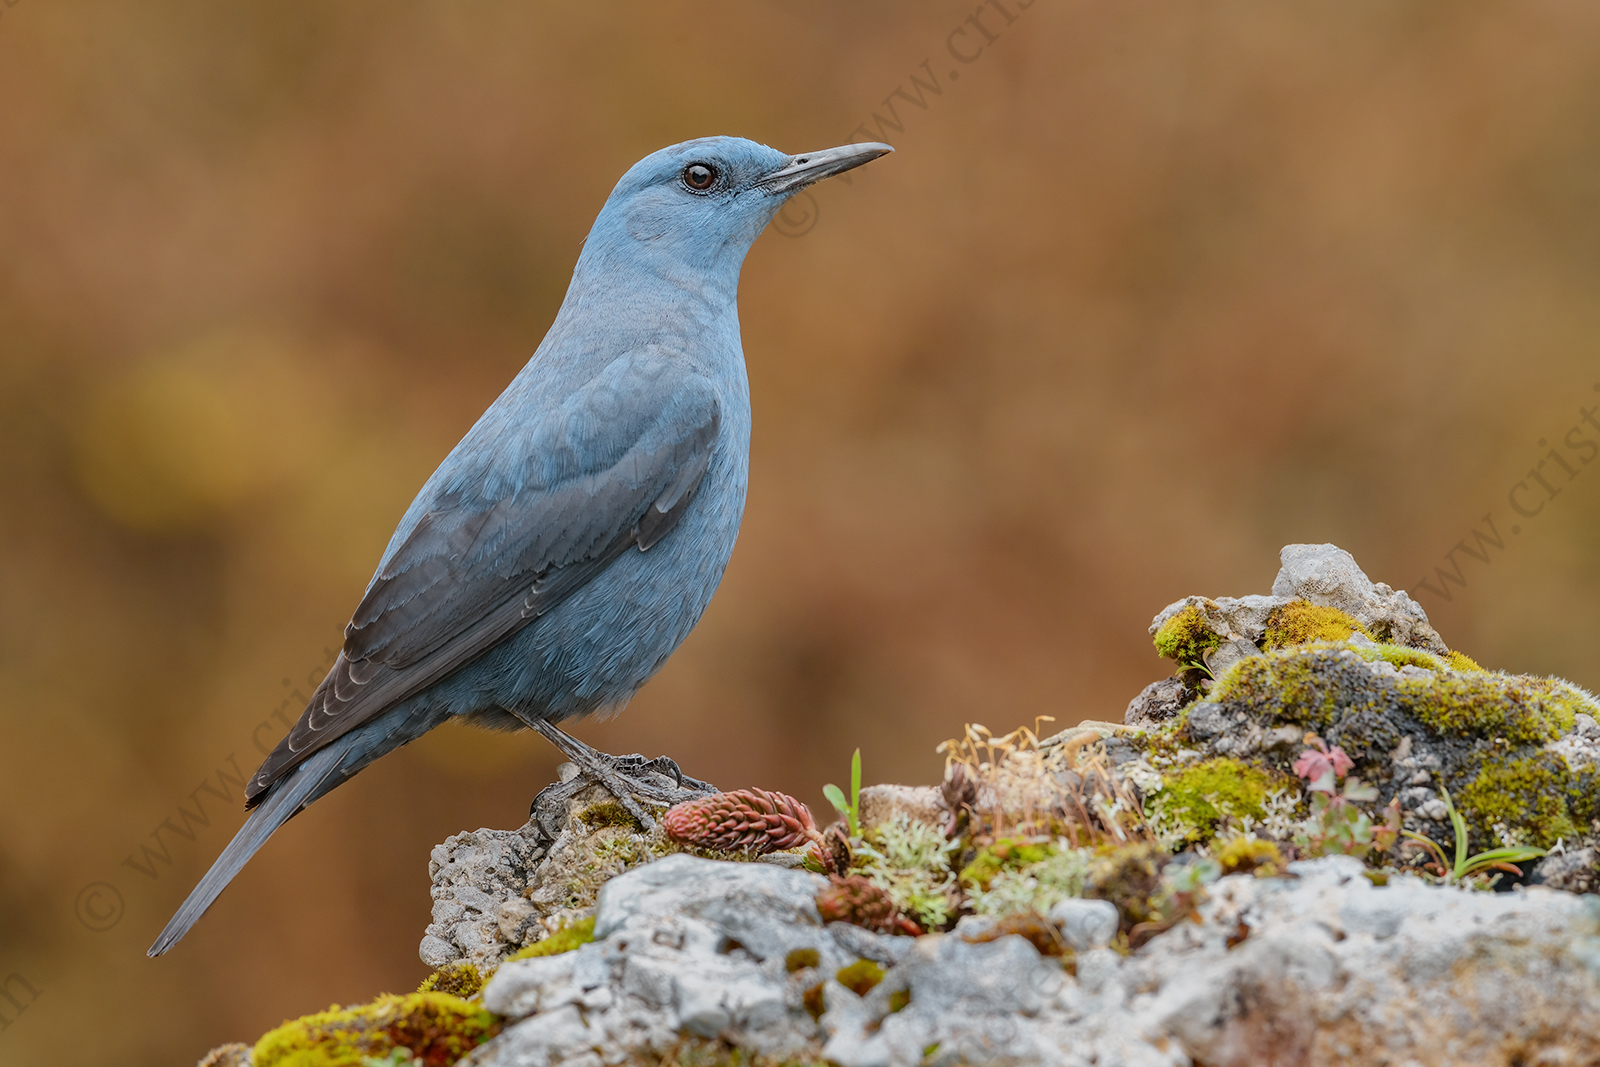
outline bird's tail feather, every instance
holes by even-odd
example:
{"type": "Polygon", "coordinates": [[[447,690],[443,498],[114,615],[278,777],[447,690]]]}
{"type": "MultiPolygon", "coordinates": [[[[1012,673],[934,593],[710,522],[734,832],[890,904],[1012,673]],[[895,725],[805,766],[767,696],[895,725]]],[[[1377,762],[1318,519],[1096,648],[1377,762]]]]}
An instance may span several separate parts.
{"type": "Polygon", "coordinates": [[[343,778],[334,774],[350,745],[336,743],[314,755],[274,787],[263,801],[253,809],[248,819],[181,906],[146,954],[152,958],[163,954],[179,941],[201,917],[241,869],[274,832],[305,805],[343,778]]]}

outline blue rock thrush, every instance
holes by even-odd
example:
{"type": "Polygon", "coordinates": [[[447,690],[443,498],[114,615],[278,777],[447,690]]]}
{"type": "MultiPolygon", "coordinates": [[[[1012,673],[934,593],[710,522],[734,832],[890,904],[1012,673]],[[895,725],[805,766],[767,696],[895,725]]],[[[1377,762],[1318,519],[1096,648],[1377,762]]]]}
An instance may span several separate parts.
{"type": "Polygon", "coordinates": [[[246,786],[249,818],[148,951],[154,957],[174,946],[277,827],[378,758],[454,716],[491,728],[535,728],[649,825],[636,796],[664,804],[708,789],[665,760],[608,757],[559,731],[556,722],[623,704],[656,672],[698,621],[720,580],[736,539],[746,493],[751,413],[736,305],[737,284],[746,251],[791,195],[810,184],[868,162],[893,149],[871,142],[792,157],[745,139],[717,137],[686,142],[646,156],[622,177],[593,224],[554,322],[532,358],[427,481],[401,520],[346,631],[342,651],[300,718],[246,786]]]}

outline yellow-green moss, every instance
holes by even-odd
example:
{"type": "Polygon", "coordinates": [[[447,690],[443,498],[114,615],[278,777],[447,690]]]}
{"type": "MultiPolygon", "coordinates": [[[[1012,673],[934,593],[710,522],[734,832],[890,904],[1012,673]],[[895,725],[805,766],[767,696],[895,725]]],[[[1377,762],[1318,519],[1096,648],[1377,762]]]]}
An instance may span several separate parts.
{"type": "Polygon", "coordinates": [[[1184,666],[1204,664],[1204,654],[1221,644],[1221,637],[1208,627],[1199,606],[1189,605],[1170,618],[1159,629],[1154,637],[1154,644],[1159,654],[1184,666]]]}
{"type": "Polygon", "coordinates": [[[1171,773],[1163,778],[1162,787],[1146,800],[1146,809],[1152,820],[1180,832],[1182,840],[1198,843],[1208,842],[1225,821],[1259,820],[1266,818],[1265,799],[1272,790],[1286,785],[1288,780],[1267,770],[1225,757],[1218,757],[1171,773]]]}
{"type": "Polygon", "coordinates": [[[1396,667],[1413,666],[1436,672],[1448,669],[1446,661],[1431,653],[1421,650],[1390,643],[1381,643],[1375,647],[1353,647],[1354,651],[1363,658],[1372,661],[1382,660],[1396,667]]]}
{"type": "Polygon", "coordinates": [[[1265,631],[1264,647],[1270,650],[1296,646],[1315,641],[1346,641],[1356,632],[1370,639],[1373,635],[1358,620],[1336,608],[1316,605],[1301,598],[1275,610],[1268,618],[1265,631]]]}
{"type": "Polygon", "coordinates": [[[1054,845],[1024,844],[1004,841],[983,850],[963,872],[966,882],[968,906],[975,914],[996,917],[1046,912],[1062,899],[1081,895],[1093,855],[1091,849],[1065,847],[1065,842],[1058,838],[1054,845]]]}
{"type": "Polygon", "coordinates": [[[1583,707],[1582,698],[1563,683],[1548,679],[1520,678],[1496,674],[1445,671],[1429,679],[1401,679],[1399,684],[1414,716],[1437,733],[1448,736],[1471,736],[1501,740],[1512,745],[1540,744],[1555,739],[1574,727],[1575,713],[1583,707]]]}
{"type": "Polygon", "coordinates": [[[1484,761],[1474,779],[1459,791],[1456,800],[1458,809],[1468,816],[1474,835],[1473,847],[1478,850],[1502,846],[1503,837],[1516,844],[1550,848],[1558,839],[1574,840],[1581,832],[1574,815],[1586,822],[1595,803],[1591,782],[1581,781],[1555,753],[1543,752],[1524,758],[1497,758],[1484,761]]]}
{"type": "Polygon", "coordinates": [[[1159,916],[1158,898],[1162,889],[1161,872],[1171,857],[1161,846],[1151,843],[1140,843],[1119,848],[1102,847],[1097,853],[1091,867],[1085,896],[1109,901],[1118,908],[1120,931],[1125,934],[1136,925],[1153,920],[1159,916]]]}
{"type": "Polygon", "coordinates": [[[1055,851],[1049,844],[1023,842],[1010,839],[999,839],[989,846],[979,849],[973,860],[964,867],[959,875],[959,880],[967,889],[987,890],[995,876],[1003,869],[1016,869],[1044,861],[1054,855],[1055,851]]]}
{"type": "Polygon", "coordinates": [[[1512,745],[1543,744],[1572,729],[1576,712],[1600,713],[1592,697],[1560,680],[1451,669],[1445,659],[1423,651],[1390,644],[1279,650],[1244,658],[1217,679],[1205,701],[1187,710],[1209,703],[1241,703],[1266,724],[1286,723],[1323,732],[1356,706],[1376,707],[1387,699],[1379,689],[1340,673],[1336,658],[1351,652],[1369,661],[1382,660],[1398,667],[1415,666],[1428,670],[1428,676],[1399,678],[1397,710],[1412,715],[1441,736],[1498,739],[1512,745]]]}
{"type": "Polygon", "coordinates": [[[792,973],[807,968],[814,968],[820,965],[821,959],[820,953],[816,948],[808,947],[792,949],[785,957],[785,964],[787,972],[792,973]]]}
{"type": "Polygon", "coordinates": [[[1458,651],[1450,651],[1445,658],[1449,666],[1455,670],[1465,672],[1474,672],[1485,673],[1483,668],[1470,657],[1458,651]]]}
{"type": "Polygon", "coordinates": [[[1235,664],[1215,683],[1206,699],[1209,703],[1237,700],[1268,710],[1270,719],[1313,728],[1327,727],[1340,712],[1336,687],[1327,684],[1318,669],[1323,663],[1315,653],[1288,650],[1246,657],[1235,664]]]}
{"type": "Polygon", "coordinates": [[[576,950],[582,945],[594,941],[595,918],[591,916],[564,927],[538,942],[522,949],[508,957],[507,961],[555,955],[576,950]]]}
{"type": "Polygon", "coordinates": [[[599,829],[605,827],[619,827],[627,829],[640,829],[638,823],[617,800],[611,799],[590,805],[579,812],[577,816],[583,823],[592,829],[599,829]]]}
{"type": "Polygon", "coordinates": [[[484,984],[483,976],[475,965],[469,962],[458,962],[447,965],[432,973],[418,986],[417,993],[436,992],[445,993],[465,999],[470,999],[480,992],[484,984]]]}
{"type": "Polygon", "coordinates": [[[438,991],[401,996],[385,995],[369,1004],[343,1009],[336,1005],[324,1012],[289,1021],[260,1038],[253,1051],[254,1067],[357,1067],[365,1057],[382,1057],[399,1048],[409,1049],[419,1063],[452,1064],[500,1031],[500,1018],[463,999],[438,991]]]}
{"type": "Polygon", "coordinates": [[[839,984],[863,997],[883,979],[885,972],[881,965],[869,959],[858,959],[856,962],[838,970],[836,977],[839,984]]]}
{"type": "Polygon", "coordinates": [[[1225,874],[1235,874],[1252,872],[1258,877],[1272,877],[1282,873],[1287,865],[1285,858],[1274,842],[1241,835],[1228,841],[1216,850],[1215,857],[1225,874]]]}

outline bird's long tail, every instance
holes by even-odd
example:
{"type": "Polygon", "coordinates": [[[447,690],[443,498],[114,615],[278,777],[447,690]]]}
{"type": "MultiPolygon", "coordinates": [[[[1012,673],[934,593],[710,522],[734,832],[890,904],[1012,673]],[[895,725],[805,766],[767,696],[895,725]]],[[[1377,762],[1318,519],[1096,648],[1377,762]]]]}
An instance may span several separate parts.
{"type": "Polygon", "coordinates": [[[332,744],[312,756],[272,788],[262,803],[253,809],[248,819],[181,906],[146,954],[151,957],[162,955],[185,936],[242,868],[276,830],[301,809],[348,775],[338,773],[341,759],[349,753],[351,737],[332,744]]]}

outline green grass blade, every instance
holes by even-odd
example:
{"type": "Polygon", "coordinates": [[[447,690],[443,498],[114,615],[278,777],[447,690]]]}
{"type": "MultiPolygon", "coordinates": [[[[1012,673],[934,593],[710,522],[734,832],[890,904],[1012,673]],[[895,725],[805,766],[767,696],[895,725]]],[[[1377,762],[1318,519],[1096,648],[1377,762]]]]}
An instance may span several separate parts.
{"type": "Polygon", "coordinates": [[[851,768],[851,788],[849,818],[852,836],[859,836],[860,832],[859,821],[859,807],[861,783],[861,753],[858,747],[853,754],[851,768]]]}
{"type": "Polygon", "coordinates": [[[824,796],[837,810],[841,818],[849,818],[851,813],[843,792],[837,785],[828,784],[823,787],[824,796]]]}

